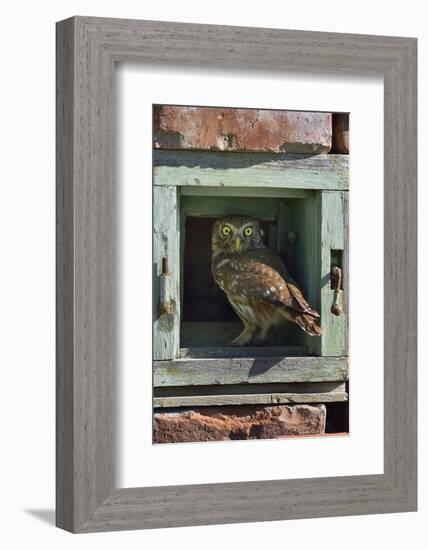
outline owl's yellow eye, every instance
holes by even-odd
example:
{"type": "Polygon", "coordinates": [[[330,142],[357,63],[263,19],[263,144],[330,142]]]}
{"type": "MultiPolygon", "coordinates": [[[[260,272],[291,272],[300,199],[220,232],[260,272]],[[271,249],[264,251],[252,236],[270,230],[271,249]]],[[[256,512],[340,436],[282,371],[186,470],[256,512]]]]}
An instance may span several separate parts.
{"type": "Polygon", "coordinates": [[[253,233],[253,229],[251,227],[247,227],[246,229],[245,227],[244,234],[246,236],[251,236],[253,233]]]}
{"type": "Polygon", "coordinates": [[[222,230],[222,234],[226,236],[230,235],[231,231],[230,227],[228,226],[223,226],[222,230]]]}

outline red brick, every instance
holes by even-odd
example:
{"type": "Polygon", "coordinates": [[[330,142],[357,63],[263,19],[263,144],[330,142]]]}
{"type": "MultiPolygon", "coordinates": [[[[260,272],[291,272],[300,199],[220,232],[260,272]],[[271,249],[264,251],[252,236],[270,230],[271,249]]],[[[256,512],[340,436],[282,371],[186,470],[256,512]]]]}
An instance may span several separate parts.
{"type": "Polygon", "coordinates": [[[155,108],[154,129],[154,147],[162,149],[183,149],[291,153],[324,153],[330,151],[332,140],[332,113],[325,113],[246,109],[163,106],[159,106],[155,108]]]}
{"type": "Polygon", "coordinates": [[[201,407],[193,409],[181,409],[176,412],[158,412],[154,414],[153,430],[155,443],[193,442],[247,439],[272,439],[289,436],[325,434],[326,410],[325,405],[307,405],[253,406],[247,405],[230,407],[201,407]]]}

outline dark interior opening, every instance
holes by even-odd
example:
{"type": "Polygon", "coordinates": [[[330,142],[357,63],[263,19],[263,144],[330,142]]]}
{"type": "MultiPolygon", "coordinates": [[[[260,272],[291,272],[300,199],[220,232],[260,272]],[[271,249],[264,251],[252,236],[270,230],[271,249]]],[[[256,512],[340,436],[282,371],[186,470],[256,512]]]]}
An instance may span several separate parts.
{"type": "MultiPolygon", "coordinates": [[[[211,233],[213,224],[222,216],[232,214],[253,216],[261,220],[266,246],[283,260],[291,276],[297,283],[308,300],[315,308],[319,307],[320,292],[314,275],[319,269],[319,252],[318,229],[319,203],[315,194],[308,194],[306,198],[260,197],[202,197],[184,196],[181,205],[182,224],[181,257],[181,310],[180,347],[187,349],[211,348],[210,353],[219,348],[219,353],[226,353],[225,347],[243,331],[243,324],[229,303],[225,293],[217,285],[211,271],[211,233]]],[[[282,347],[281,353],[306,355],[319,354],[319,341],[311,340],[296,324],[285,321],[283,325],[270,330],[266,342],[259,348],[282,347]]],[[[254,349],[254,344],[248,344],[248,350],[254,349]]]]}
{"type": "MultiPolygon", "coordinates": [[[[182,321],[202,321],[224,322],[231,321],[240,321],[227,299],[226,295],[217,285],[211,272],[211,229],[217,218],[199,217],[186,217],[183,275],[183,300],[182,321]]],[[[262,222],[262,226],[266,236],[266,243],[271,242],[276,228],[276,222],[262,222]]]]}
{"type": "MultiPolygon", "coordinates": [[[[349,401],[344,402],[334,402],[325,404],[327,410],[326,421],[326,433],[349,433],[349,401]]],[[[346,391],[349,391],[348,387],[346,391]]]]}

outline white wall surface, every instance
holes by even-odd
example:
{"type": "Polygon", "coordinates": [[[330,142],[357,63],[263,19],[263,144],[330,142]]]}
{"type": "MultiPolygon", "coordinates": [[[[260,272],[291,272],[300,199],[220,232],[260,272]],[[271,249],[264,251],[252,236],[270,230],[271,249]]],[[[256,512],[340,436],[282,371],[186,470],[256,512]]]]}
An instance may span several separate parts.
{"type": "MultiPolygon", "coordinates": [[[[420,509],[418,513],[204,527],[82,535],[72,535],[53,528],[54,486],[54,92],[54,22],[72,15],[81,15],[288,28],[293,29],[413,36],[419,37],[420,97],[419,119],[420,151],[420,248],[428,226],[425,213],[428,198],[426,149],[428,117],[427,54],[428,34],[423,2],[412,0],[402,3],[382,1],[321,1],[290,2],[267,0],[259,2],[220,0],[210,3],[188,0],[145,3],[128,0],[70,0],[66,2],[47,0],[36,2],[16,0],[3,5],[1,16],[0,156],[1,160],[0,237],[1,242],[0,287],[0,362],[1,368],[0,419],[0,454],[1,468],[0,503],[0,544],[5,548],[81,549],[138,548],[176,549],[211,548],[262,548],[275,547],[359,549],[363,547],[422,548],[426,541],[428,478],[423,465],[427,463],[427,410],[422,396],[428,379],[424,365],[427,358],[426,347],[420,351],[420,509]]],[[[420,299],[426,301],[427,260],[421,249],[420,299]]],[[[421,335],[428,330],[426,316],[421,315],[421,335]]]]}

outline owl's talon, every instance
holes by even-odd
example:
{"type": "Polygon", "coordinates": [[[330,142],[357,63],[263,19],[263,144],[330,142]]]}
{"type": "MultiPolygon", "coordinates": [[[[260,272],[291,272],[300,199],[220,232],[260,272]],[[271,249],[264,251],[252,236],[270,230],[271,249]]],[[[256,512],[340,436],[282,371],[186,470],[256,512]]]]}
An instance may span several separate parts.
{"type": "Polygon", "coordinates": [[[245,330],[227,345],[237,347],[242,347],[247,345],[251,342],[253,335],[249,330],[245,330]]]}
{"type": "Polygon", "coordinates": [[[228,346],[235,347],[243,347],[249,345],[250,341],[251,340],[246,339],[241,341],[242,340],[235,340],[237,339],[230,341],[228,344],[228,346]]]}
{"type": "Polygon", "coordinates": [[[257,336],[254,336],[252,340],[252,345],[257,346],[262,346],[266,345],[267,340],[269,332],[269,326],[265,327],[264,327],[260,330],[258,332],[257,336]]]}

